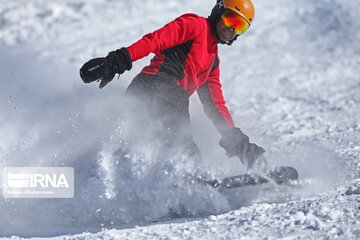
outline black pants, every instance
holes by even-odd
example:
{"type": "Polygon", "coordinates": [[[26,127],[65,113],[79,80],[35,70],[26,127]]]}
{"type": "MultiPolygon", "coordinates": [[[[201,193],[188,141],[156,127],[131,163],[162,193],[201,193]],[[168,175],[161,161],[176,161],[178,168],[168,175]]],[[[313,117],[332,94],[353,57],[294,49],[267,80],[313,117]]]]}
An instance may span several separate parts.
{"type": "MultiPolygon", "coordinates": [[[[189,96],[187,92],[173,82],[155,75],[140,73],[133,80],[127,89],[127,93],[136,97],[139,101],[148,111],[150,116],[146,116],[149,120],[158,123],[161,127],[159,134],[153,137],[162,140],[164,151],[177,152],[181,152],[189,156],[197,158],[201,158],[200,150],[193,139],[190,122],[189,105],[189,96]]],[[[148,125],[152,125],[150,121],[148,125]]]]}

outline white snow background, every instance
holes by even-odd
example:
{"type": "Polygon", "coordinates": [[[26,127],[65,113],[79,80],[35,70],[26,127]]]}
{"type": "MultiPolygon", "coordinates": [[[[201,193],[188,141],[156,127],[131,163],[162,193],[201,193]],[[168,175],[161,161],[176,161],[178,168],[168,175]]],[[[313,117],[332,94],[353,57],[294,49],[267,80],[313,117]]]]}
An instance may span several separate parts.
{"type": "Polygon", "coordinates": [[[82,64],[91,58],[105,56],[110,51],[130,44],[184,13],[191,12],[207,17],[216,0],[171,0],[163,1],[147,0],[119,1],[103,0],[54,0],[10,1],[0,0],[0,167],[33,166],[70,166],[75,168],[75,197],[71,199],[6,199],[0,196],[0,237],[47,237],[54,239],[360,239],[360,233],[360,39],[359,0],[299,0],[295,1],[275,0],[253,0],[257,9],[255,20],[249,31],[238,39],[231,47],[220,46],[221,74],[224,94],[237,126],[249,135],[250,139],[266,149],[266,157],[272,165],[290,165],[299,169],[300,181],[292,186],[275,186],[271,184],[220,193],[208,187],[186,181],[183,176],[201,170],[213,177],[222,177],[246,172],[237,159],[228,159],[217,143],[219,135],[205,115],[195,93],[191,100],[191,112],[194,135],[205,157],[202,162],[191,162],[181,158],[161,160],[154,158],[156,151],[143,148],[124,156],[117,151],[126,145],[123,138],[129,128],[129,115],[144,114],[141,110],[133,108],[123,94],[131,79],[148,63],[151,56],[135,63],[132,69],[100,91],[96,83],[85,85],[77,74],[82,64]]]}

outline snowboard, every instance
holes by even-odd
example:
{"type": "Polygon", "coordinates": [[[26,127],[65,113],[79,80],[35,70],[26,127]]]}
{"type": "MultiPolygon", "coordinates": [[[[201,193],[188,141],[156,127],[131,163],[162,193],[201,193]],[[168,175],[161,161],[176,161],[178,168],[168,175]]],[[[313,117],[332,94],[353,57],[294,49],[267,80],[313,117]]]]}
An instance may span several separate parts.
{"type": "Polygon", "coordinates": [[[296,169],[292,167],[288,166],[280,166],[273,169],[269,171],[263,176],[256,174],[245,174],[228,177],[218,180],[209,181],[206,183],[214,188],[219,189],[224,189],[237,188],[241,187],[258,185],[266,183],[273,182],[277,184],[285,184],[298,179],[298,173],[296,169]]]}

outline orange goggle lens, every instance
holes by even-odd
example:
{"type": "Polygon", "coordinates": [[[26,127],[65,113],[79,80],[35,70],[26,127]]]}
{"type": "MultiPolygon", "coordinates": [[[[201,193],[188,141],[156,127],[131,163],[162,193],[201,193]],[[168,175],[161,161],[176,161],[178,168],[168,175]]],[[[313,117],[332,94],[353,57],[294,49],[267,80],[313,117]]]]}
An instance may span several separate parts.
{"type": "Polygon", "coordinates": [[[222,15],[221,19],[224,25],[228,26],[226,27],[231,27],[237,35],[239,35],[243,33],[249,28],[249,24],[246,20],[236,13],[230,10],[226,10],[224,14],[222,15]]]}

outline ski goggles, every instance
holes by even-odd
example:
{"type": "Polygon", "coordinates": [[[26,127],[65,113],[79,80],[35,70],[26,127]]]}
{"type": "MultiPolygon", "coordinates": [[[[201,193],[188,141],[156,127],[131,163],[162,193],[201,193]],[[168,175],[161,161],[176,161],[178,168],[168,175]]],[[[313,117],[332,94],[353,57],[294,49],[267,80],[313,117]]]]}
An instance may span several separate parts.
{"type": "Polygon", "coordinates": [[[245,19],[235,12],[230,10],[226,10],[222,16],[221,15],[221,19],[223,23],[225,26],[233,28],[234,32],[238,35],[242,34],[248,29],[250,25],[249,24],[245,19]]]}

